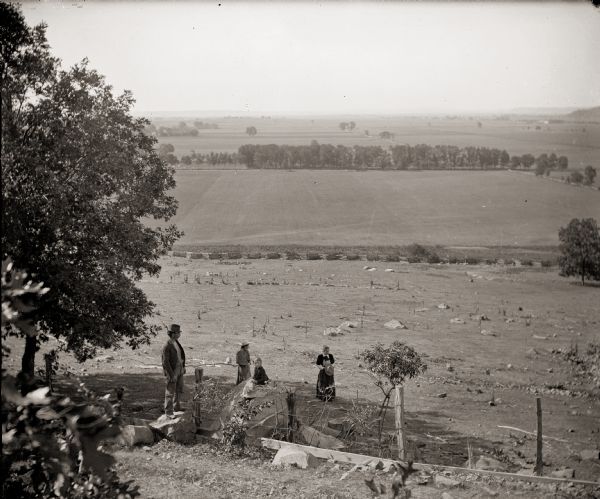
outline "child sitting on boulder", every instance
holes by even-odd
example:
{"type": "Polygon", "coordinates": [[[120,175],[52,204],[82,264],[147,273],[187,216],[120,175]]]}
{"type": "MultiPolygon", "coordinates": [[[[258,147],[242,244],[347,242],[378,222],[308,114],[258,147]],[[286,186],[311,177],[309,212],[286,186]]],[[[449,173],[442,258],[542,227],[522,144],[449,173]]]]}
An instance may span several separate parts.
{"type": "Polygon", "coordinates": [[[255,358],[255,366],[253,378],[257,385],[265,385],[269,380],[265,370],[262,366],[262,361],[260,357],[255,358]]]}

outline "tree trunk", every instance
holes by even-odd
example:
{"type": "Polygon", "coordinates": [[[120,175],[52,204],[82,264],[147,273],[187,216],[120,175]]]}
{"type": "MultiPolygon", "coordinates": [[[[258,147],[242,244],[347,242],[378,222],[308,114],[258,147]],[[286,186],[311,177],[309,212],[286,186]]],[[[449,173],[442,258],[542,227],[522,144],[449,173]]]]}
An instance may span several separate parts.
{"type": "Polygon", "coordinates": [[[22,358],[22,362],[21,373],[28,379],[32,379],[34,375],[35,358],[35,354],[38,349],[37,343],[37,339],[35,336],[27,335],[25,338],[25,347],[22,358]]]}

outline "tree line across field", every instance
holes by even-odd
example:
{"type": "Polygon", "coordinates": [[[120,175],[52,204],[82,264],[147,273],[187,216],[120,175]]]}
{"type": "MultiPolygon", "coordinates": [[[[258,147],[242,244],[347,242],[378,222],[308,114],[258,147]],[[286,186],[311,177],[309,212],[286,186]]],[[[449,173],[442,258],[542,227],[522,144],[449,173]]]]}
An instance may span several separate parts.
{"type": "MultiPolygon", "coordinates": [[[[194,151],[179,158],[174,154],[175,149],[172,144],[164,143],[159,146],[159,155],[167,164],[174,165],[180,164],[189,167],[205,165],[243,165],[252,169],[347,169],[370,170],[417,170],[514,169],[534,170],[537,176],[548,175],[553,171],[565,171],[569,165],[568,159],[565,155],[558,156],[553,152],[549,154],[543,153],[536,157],[528,153],[521,155],[511,155],[505,150],[483,147],[462,147],[446,145],[394,145],[386,149],[381,146],[352,146],[325,144],[312,141],[310,145],[303,146],[268,144],[267,145],[247,144],[240,146],[237,153],[218,152],[198,153],[194,151]]],[[[562,178],[563,182],[590,185],[594,183],[597,172],[595,168],[588,164],[583,171],[574,171],[562,178]]]]}

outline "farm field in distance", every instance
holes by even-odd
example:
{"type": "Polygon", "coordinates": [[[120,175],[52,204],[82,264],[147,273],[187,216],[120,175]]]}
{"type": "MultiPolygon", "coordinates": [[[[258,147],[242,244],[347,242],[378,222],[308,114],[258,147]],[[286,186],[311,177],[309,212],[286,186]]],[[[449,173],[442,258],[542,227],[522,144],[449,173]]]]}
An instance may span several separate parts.
{"type": "Polygon", "coordinates": [[[514,246],[557,245],[559,228],[575,217],[600,217],[600,192],[590,188],[578,187],[518,172],[502,171],[367,171],[323,171],[307,170],[285,171],[261,170],[228,171],[224,170],[202,171],[177,170],[177,186],[174,193],[180,204],[174,221],[186,233],[176,244],[191,251],[197,246],[234,245],[327,246],[389,246],[419,244],[454,246],[514,246]]]}
{"type": "MultiPolygon", "coordinates": [[[[469,118],[411,117],[393,117],[359,116],[355,117],[280,117],[200,118],[203,122],[216,123],[219,129],[200,129],[197,137],[159,137],[159,143],[172,143],[178,158],[194,150],[199,153],[218,152],[236,152],[242,144],[271,144],[308,145],[313,140],[323,143],[350,145],[378,145],[385,147],[401,144],[415,145],[419,144],[485,147],[504,149],[511,155],[553,153],[568,156],[571,168],[582,168],[589,164],[600,168],[600,124],[567,122],[559,123],[544,123],[548,117],[532,116],[516,116],[510,119],[498,119],[482,116],[469,118]],[[356,121],[356,129],[343,131],[337,125],[351,120],[356,121]],[[250,137],[245,133],[246,127],[255,126],[258,132],[256,136],[250,137]],[[380,139],[378,133],[388,131],[396,135],[393,139],[380,139]],[[478,121],[483,125],[479,129],[478,121]]],[[[195,118],[185,117],[181,118],[154,118],[153,122],[158,126],[176,126],[181,120],[191,125],[195,118]]]]}

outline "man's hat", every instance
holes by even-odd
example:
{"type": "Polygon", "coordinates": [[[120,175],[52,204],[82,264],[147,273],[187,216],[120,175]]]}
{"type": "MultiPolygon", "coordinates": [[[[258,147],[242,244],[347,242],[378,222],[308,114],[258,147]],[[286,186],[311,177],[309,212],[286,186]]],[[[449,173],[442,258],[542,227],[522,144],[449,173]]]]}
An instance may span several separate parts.
{"type": "Polygon", "coordinates": [[[178,324],[171,324],[167,331],[169,334],[174,333],[180,333],[181,331],[180,325],[178,324]]]}
{"type": "Polygon", "coordinates": [[[247,341],[242,341],[240,345],[241,347],[248,346],[249,346],[249,342],[247,341]]]}

